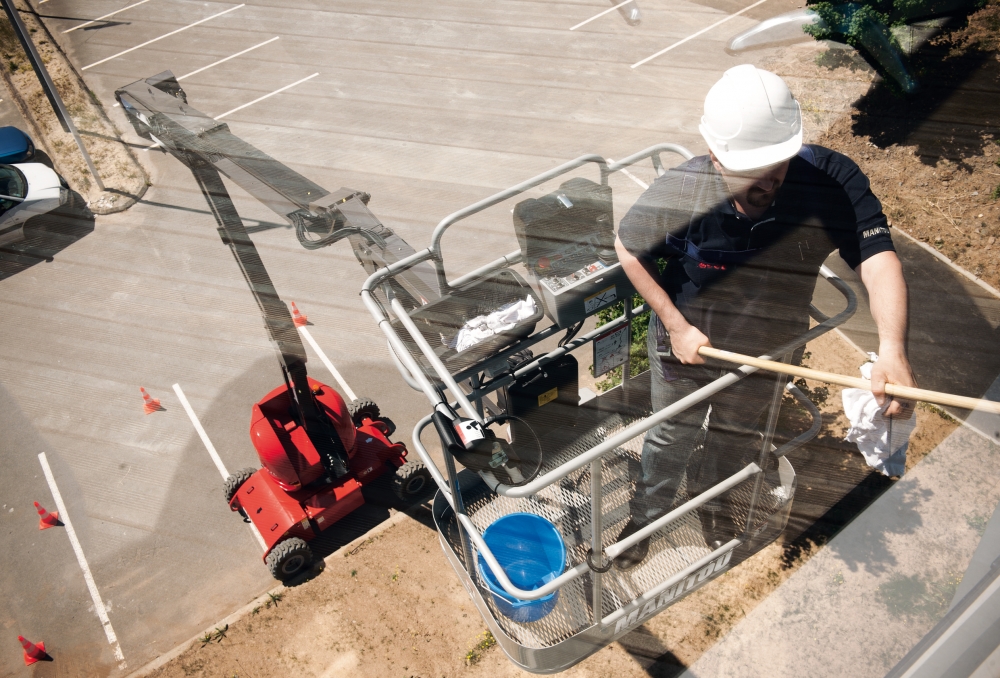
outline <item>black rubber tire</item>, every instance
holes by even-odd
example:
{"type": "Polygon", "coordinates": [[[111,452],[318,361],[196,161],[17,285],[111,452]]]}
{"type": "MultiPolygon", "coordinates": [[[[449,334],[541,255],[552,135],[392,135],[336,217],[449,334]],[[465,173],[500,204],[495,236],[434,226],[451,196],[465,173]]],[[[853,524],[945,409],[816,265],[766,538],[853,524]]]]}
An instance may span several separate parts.
{"type": "Polygon", "coordinates": [[[385,434],[387,438],[391,437],[396,431],[396,425],[392,420],[387,417],[382,416],[377,419],[385,424],[387,429],[387,433],[385,434]]]}
{"type": "Polygon", "coordinates": [[[291,537],[278,543],[264,559],[274,577],[281,581],[286,581],[302,573],[312,564],[313,558],[312,552],[304,540],[297,537],[291,537]]]}
{"type": "Polygon", "coordinates": [[[434,485],[433,477],[430,472],[421,461],[407,461],[404,465],[396,470],[392,480],[392,488],[395,495],[404,502],[411,502],[430,492],[434,485]]]}
{"type": "Polygon", "coordinates": [[[374,420],[379,418],[380,410],[378,406],[371,398],[361,397],[352,401],[348,406],[348,411],[355,426],[360,426],[366,416],[374,420]]]}
{"type": "Polygon", "coordinates": [[[224,488],[224,494],[228,505],[239,489],[258,469],[252,468],[243,468],[234,473],[229,475],[225,481],[224,488]]]}

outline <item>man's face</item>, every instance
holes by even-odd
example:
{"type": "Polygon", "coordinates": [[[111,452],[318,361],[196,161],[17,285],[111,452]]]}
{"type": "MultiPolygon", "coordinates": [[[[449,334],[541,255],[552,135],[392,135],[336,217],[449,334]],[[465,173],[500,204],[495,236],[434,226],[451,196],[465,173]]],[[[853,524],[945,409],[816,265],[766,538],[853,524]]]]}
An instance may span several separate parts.
{"type": "Polygon", "coordinates": [[[733,196],[737,201],[744,202],[755,208],[764,208],[770,205],[774,200],[778,190],[784,181],[790,162],[789,160],[759,169],[737,172],[725,168],[713,154],[712,159],[713,163],[725,179],[733,196]]]}

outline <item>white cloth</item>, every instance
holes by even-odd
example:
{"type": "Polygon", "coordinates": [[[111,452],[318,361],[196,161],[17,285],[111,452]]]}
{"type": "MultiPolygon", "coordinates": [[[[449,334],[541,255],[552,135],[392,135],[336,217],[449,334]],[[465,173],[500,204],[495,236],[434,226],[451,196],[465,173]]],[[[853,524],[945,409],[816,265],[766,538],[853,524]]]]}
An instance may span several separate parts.
{"type": "Polygon", "coordinates": [[[497,333],[509,330],[515,327],[517,323],[530,317],[536,313],[537,308],[532,296],[528,295],[525,299],[509,303],[488,314],[475,317],[466,322],[454,338],[444,340],[447,346],[461,352],[479,343],[497,333]]]}
{"type": "MultiPolygon", "coordinates": [[[[906,454],[910,435],[915,428],[916,420],[915,410],[908,419],[883,417],[884,410],[891,402],[888,398],[884,407],[879,407],[872,392],[859,389],[843,389],[842,396],[845,413],[851,424],[846,437],[846,441],[856,443],[867,464],[887,476],[902,476],[905,471],[906,454]]],[[[861,366],[860,370],[863,377],[870,380],[872,365],[879,359],[875,353],[869,353],[870,361],[861,366]]]]}

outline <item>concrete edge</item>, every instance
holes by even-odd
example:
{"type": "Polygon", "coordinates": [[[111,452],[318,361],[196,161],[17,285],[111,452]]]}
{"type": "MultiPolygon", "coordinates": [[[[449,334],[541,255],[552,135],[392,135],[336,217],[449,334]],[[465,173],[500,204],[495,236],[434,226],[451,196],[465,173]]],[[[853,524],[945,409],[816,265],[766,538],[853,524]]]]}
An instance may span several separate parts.
{"type": "Polygon", "coordinates": [[[993,287],[970,272],[955,263],[950,259],[929,245],[907,233],[900,228],[894,226],[893,231],[901,234],[962,275],[996,297],[1000,299],[1000,291],[993,287]]]}
{"type": "MultiPolygon", "coordinates": [[[[165,665],[182,654],[208,632],[212,631],[216,628],[235,623],[258,606],[266,603],[269,599],[269,594],[276,594],[290,589],[282,584],[262,594],[247,604],[218,622],[207,627],[204,632],[198,634],[126,676],[126,678],[140,678],[165,665]]],[[[382,522],[377,525],[367,532],[341,547],[323,559],[324,564],[330,564],[333,559],[346,556],[350,552],[370,539],[409,519],[413,519],[412,513],[425,507],[421,504],[404,511],[398,511],[382,522]]]]}

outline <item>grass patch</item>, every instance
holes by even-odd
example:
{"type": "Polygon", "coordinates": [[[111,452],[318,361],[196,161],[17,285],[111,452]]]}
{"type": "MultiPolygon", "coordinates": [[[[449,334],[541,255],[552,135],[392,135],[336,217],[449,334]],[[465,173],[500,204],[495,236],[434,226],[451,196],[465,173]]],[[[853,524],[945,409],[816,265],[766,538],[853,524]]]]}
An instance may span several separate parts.
{"type": "Polygon", "coordinates": [[[491,632],[487,630],[475,637],[475,643],[465,655],[465,660],[468,666],[475,665],[480,661],[486,651],[496,645],[496,641],[491,632]]]}

